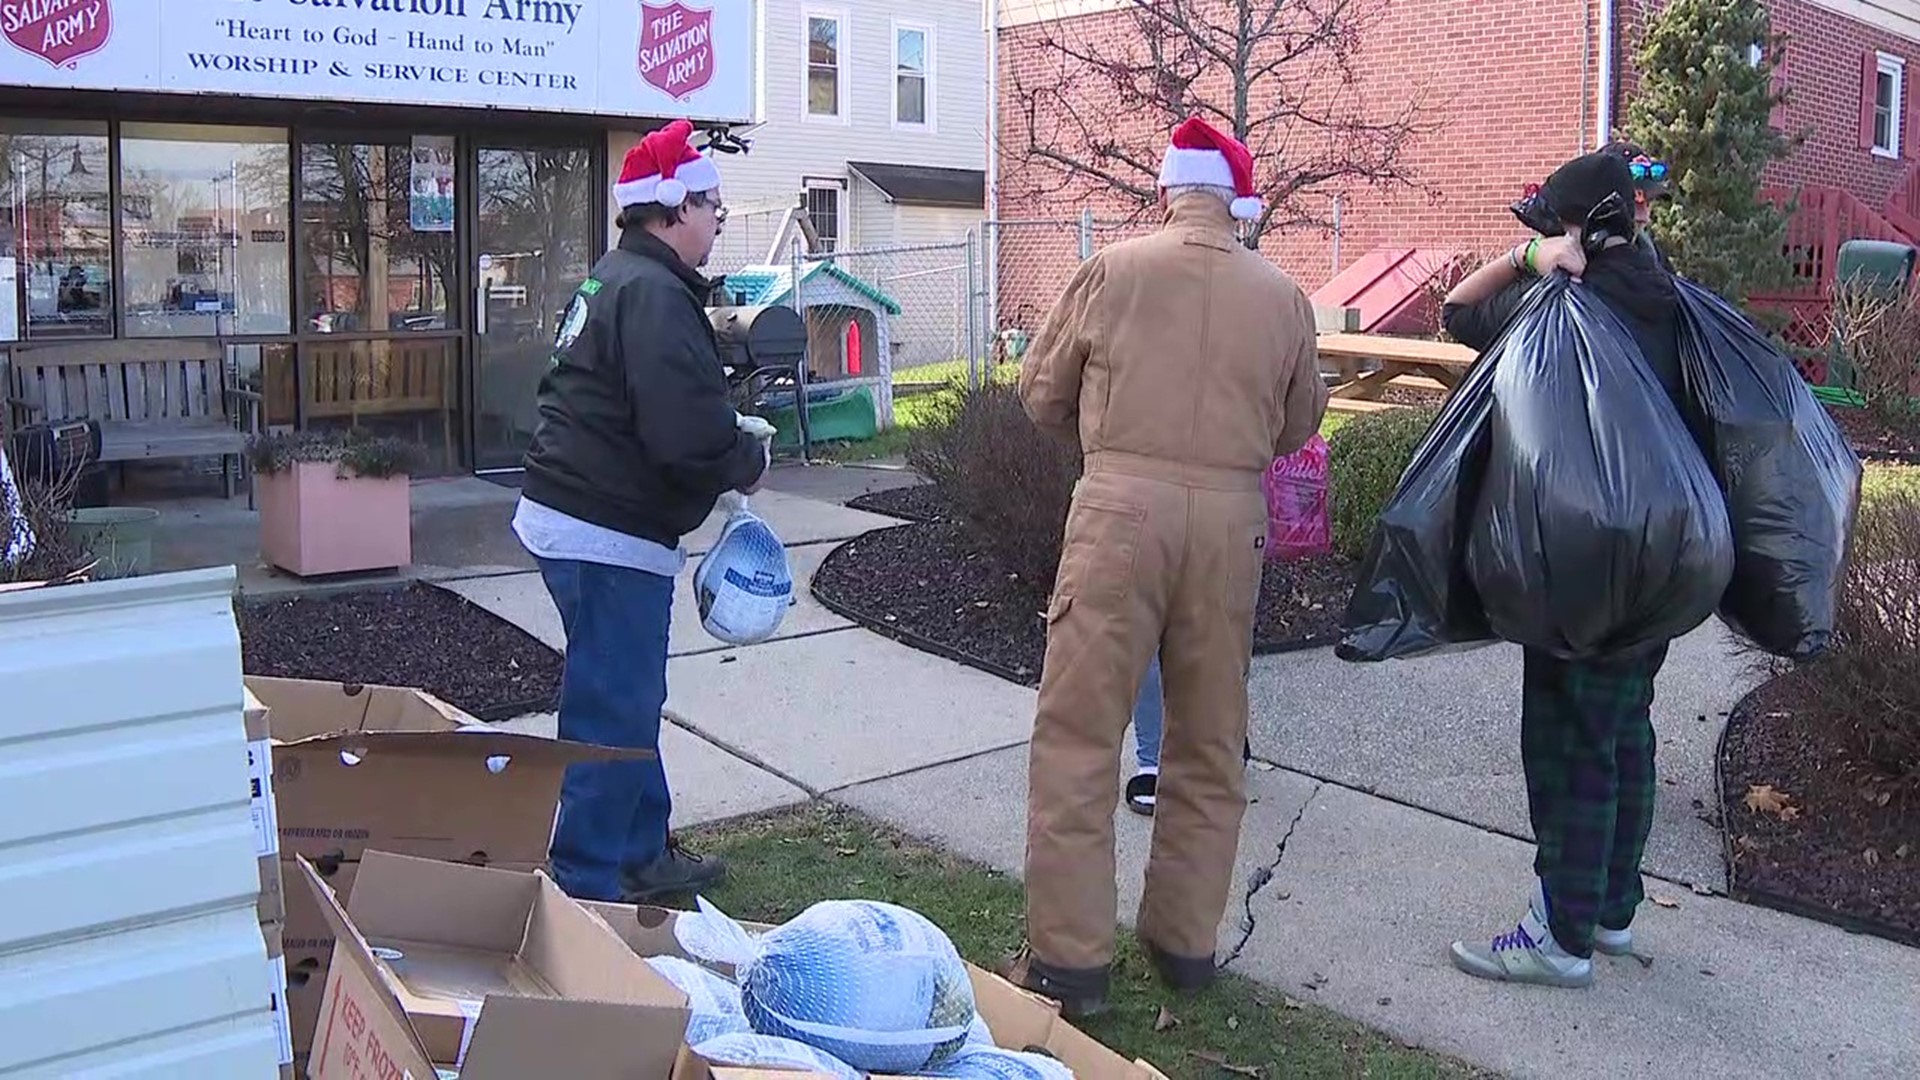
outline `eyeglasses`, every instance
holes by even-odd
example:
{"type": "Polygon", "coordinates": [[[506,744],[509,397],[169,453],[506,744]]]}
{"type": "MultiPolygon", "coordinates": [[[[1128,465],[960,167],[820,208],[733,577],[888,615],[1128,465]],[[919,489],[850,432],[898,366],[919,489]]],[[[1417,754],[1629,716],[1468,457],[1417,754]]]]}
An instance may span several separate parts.
{"type": "Polygon", "coordinates": [[[1649,181],[1662,181],[1667,178],[1668,166],[1663,162],[1639,160],[1628,163],[1635,182],[1649,181]]]}

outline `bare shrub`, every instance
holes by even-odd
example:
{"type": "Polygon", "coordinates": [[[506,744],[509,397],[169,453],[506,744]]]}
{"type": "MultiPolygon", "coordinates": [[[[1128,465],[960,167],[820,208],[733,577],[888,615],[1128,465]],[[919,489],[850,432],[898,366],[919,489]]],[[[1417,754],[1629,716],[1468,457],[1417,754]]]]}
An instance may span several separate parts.
{"type": "Polygon", "coordinates": [[[1920,784],[1920,495],[1900,489],[1862,503],[1857,519],[1847,577],[1839,600],[1834,638],[1828,652],[1806,665],[1807,682],[1829,716],[1843,719],[1858,752],[1876,766],[1920,784]]]}
{"type": "Polygon", "coordinates": [[[20,498],[17,516],[4,503],[0,503],[0,551],[5,548],[7,539],[23,528],[33,539],[32,551],[18,563],[9,563],[0,557],[0,583],[12,583],[61,580],[84,568],[90,560],[89,554],[74,535],[69,518],[80,477],[79,470],[75,469],[53,477],[17,475],[16,482],[20,498]]]}
{"type": "Polygon", "coordinates": [[[1081,471],[1079,450],[1040,431],[1027,416],[1015,386],[991,380],[973,390],[957,384],[943,391],[907,444],[907,462],[938,488],[955,520],[1023,580],[1043,593],[1051,589],[1059,562],[1064,528],[1074,485],[1081,471]]]}
{"type": "Polygon", "coordinates": [[[1839,356],[1848,368],[1853,389],[1860,393],[1867,408],[1885,424],[1910,434],[1920,434],[1920,410],[1915,410],[1914,395],[1920,384],[1920,295],[1908,290],[1893,296],[1866,288],[1842,286],[1835,289],[1830,320],[1834,338],[1840,343],[1839,356]]]}

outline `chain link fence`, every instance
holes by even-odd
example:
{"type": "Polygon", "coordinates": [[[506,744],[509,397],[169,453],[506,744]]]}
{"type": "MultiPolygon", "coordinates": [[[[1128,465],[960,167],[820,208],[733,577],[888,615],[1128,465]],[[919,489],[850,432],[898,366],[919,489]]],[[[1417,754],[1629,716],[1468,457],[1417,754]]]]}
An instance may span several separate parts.
{"type": "Polygon", "coordinates": [[[985,246],[991,265],[992,297],[984,316],[982,339],[989,351],[989,362],[1018,362],[1026,346],[1083,261],[1107,246],[1155,231],[1159,224],[1152,220],[1099,220],[1089,210],[1076,219],[989,221],[984,227],[985,246]]]}

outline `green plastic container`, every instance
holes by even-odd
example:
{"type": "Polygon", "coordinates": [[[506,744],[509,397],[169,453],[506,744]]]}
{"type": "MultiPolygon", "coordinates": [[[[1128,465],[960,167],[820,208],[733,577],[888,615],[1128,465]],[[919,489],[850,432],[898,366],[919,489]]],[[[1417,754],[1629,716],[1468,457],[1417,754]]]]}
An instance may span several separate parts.
{"type": "Polygon", "coordinates": [[[152,544],[160,516],[159,510],[141,507],[96,507],[72,509],[68,513],[68,523],[74,541],[99,562],[92,573],[95,578],[129,577],[147,573],[152,566],[152,544]]]}
{"type": "MultiPolygon", "coordinates": [[[[810,399],[808,418],[811,438],[814,443],[837,441],[857,441],[873,438],[878,432],[872,395],[866,387],[855,387],[825,399],[814,397],[810,399]]],[[[779,429],[773,444],[778,447],[793,447],[799,444],[800,425],[797,409],[789,406],[768,411],[765,418],[779,429]]]]}

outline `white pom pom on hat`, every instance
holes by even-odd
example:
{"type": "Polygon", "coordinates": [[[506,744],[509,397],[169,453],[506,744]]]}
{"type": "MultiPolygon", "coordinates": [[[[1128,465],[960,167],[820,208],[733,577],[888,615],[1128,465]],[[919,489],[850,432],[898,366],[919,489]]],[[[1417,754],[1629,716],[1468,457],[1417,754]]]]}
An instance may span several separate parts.
{"type": "Polygon", "coordinates": [[[1237,195],[1230,205],[1230,213],[1236,220],[1247,221],[1256,219],[1264,209],[1255,189],[1253,157],[1245,144],[1194,116],[1182,122],[1174,131],[1159,174],[1159,185],[1163,188],[1185,186],[1208,186],[1229,189],[1237,195]]]}
{"type": "Polygon", "coordinates": [[[710,191],[719,188],[720,176],[712,160],[691,147],[690,141],[694,128],[688,120],[677,120],[643,137],[625,156],[619,177],[612,190],[616,205],[620,207],[649,204],[676,207],[684,203],[690,193],[710,191]]]}

